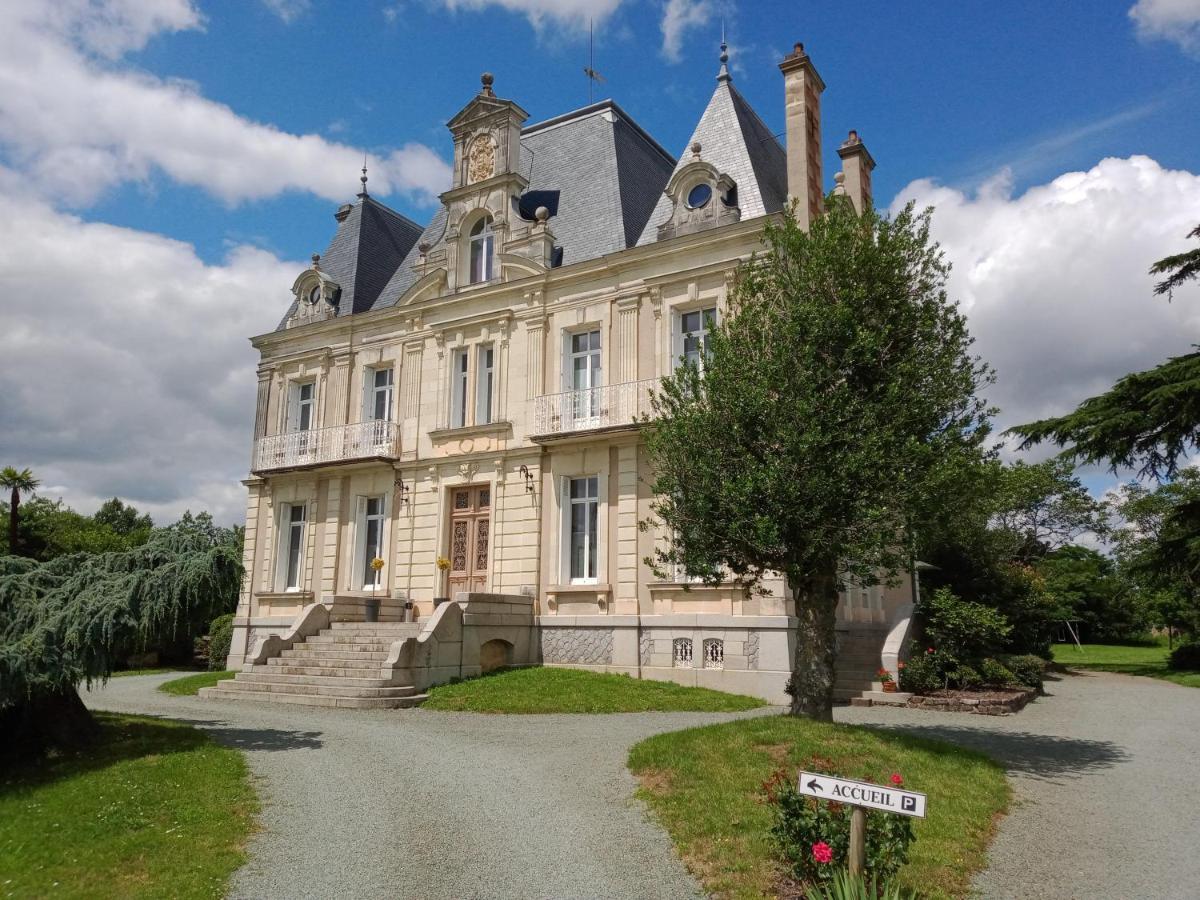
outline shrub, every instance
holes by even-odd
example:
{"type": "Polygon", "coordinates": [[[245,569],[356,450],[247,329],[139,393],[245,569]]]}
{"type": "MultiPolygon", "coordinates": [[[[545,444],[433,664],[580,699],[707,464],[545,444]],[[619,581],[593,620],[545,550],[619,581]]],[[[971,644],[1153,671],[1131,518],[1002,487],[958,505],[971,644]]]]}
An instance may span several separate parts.
{"type": "Polygon", "coordinates": [[[992,658],[987,658],[980,662],[979,671],[984,684],[995,686],[1003,686],[1017,683],[1016,677],[1012,671],[998,661],[992,658]]]}
{"type": "MultiPolygon", "coordinates": [[[[794,877],[805,884],[830,883],[848,862],[851,807],[840,803],[823,801],[800,794],[787,772],[780,770],[764,786],[768,800],[774,804],[774,818],[770,835],[794,877]]],[[[881,880],[891,878],[908,859],[909,848],[914,839],[911,818],[867,810],[865,831],[866,874],[881,880]]],[[[824,767],[817,766],[814,761],[814,770],[823,771],[824,767]]]]}
{"type": "Polygon", "coordinates": [[[1005,657],[1004,663],[1013,676],[1015,683],[1029,687],[1041,689],[1047,664],[1045,660],[1038,656],[1030,654],[1005,657]]]}
{"type": "Polygon", "coordinates": [[[915,893],[903,890],[900,886],[875,877],[851,876],[847,869],[841,869],[824,885],[810,886],[805,893],[805,900],[913,900],[917,897],[915,893]]]}
{"type": "Polygon", "coordinates": [[[975,668],[965,664],[961,664],[947,672],[947,684],[966,690],[978,688],[982,685],[983,679],[975,668]]]}
{"type": "Polygon", "coordinates": [[[1168,666],[1171,670],[1181,671],[1200,670],[1200,642],[1193,641],[1181,644],[1172,651],[1169,657],[1168,666]]]}
{"type": "Polygon", "coordinates": [[[902,691],[918,694],[927,694],[944,686],[944,679],[940,663],[942,659],[935,653],[928,653],[927,649],[914,644],[910,658],[900,672],[900,687],[902,691]]]}
{"type": "Polygon", "coordinates": [[[962,600],[947,588],[939,588],[924,602],[925,632],[931,645],[958,659],[977,660],[1003,647],[1011,629],[1004,615],[983,604],[962,600]]]}
{"type": "Polygon", "coordinates": [[[209,630],[208,665],[210,670],[221,671],[226,668],[226,661],[231,649],[234,614],[225,614],[213,620],[209,630]]]}

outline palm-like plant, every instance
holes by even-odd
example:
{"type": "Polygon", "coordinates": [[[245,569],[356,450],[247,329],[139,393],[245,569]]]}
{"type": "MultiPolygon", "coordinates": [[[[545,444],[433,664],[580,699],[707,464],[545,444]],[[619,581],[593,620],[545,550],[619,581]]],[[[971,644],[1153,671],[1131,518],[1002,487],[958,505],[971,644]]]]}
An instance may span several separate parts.
{"type": "Polygon", "coordinates": [[[11,466],[6,466],[0,473],[0,488],[6,488],[11,489],[9,517],[9,553],[16,555],[18,541],[19,509],[21,495],[32,493],[40,484],[29,468],[18,470],[11,466]]]}

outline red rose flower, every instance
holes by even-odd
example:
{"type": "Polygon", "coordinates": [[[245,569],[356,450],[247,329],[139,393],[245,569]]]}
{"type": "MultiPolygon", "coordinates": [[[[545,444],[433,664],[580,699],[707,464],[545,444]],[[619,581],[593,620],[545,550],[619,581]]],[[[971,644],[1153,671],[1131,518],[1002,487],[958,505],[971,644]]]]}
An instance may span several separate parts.
{"type": "Polygon", "coordinates": [[[891,782],[895,785],[899,786],[903,784],[903,779],[900,774],[894,772],[891,776],[891,782]]]}
{"type": "Polygon", "coordinates": [[[928,648],[926,652],[929,654],[935,653],[934,648],[930,647],[931,648],[928,648]]]}
{"type": "Polygon", "coordinates": [[[818,863],[825,864],[831,863],[833,858],[832,850],[827,843],[821,841],[812,845],[812,853],[813,857],[818,863]]]}

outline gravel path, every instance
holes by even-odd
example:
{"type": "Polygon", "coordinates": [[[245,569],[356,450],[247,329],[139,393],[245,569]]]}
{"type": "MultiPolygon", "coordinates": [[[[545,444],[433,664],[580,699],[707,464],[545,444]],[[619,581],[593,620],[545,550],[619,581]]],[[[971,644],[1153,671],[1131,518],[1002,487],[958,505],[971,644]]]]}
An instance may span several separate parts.
{"type": "Polygon", "coordinates": [[[380,711],[335,710],[174,697],[155,691],[158,684],[178,675],[120,677],[83,697],[92,708],[166,715],[207,729],[217,740],[244,750],[264,801],[261,830],[251,841],[249,863],[235,875],[231,895],[240,898],[648,898],[695,898],[703,895],[674,852],[669,839],[632,796],[637,785],[625,767],[628,747],[650,734],[736,718],[731,714],[650,713],[597,716],[492,716],[412,710],[380,711]]]}
{"type": "Polygon", "coordinates": [[[1017,799],[1004,820],[989,855],[990,867],[975,879],[975,889],[986,898],[1152,898],[1159,900],[1192,900],[1200,896],[1200,808],[1200,690],[1149,679],[1103,673],[1065,675],[1047,684],[1048,695],[1015,716],[997,718],[903,709],[846,708],[837,716],[842,721],[893,726],[921,736],[944,739],[981,750],[1007,766],[1017,799]]]}
{"type": "MultiPolygon", "coordinates": [[[[624,762],[630,745],[653,733],[727,720],[737,715],[660,713],[596,716],[495,716],[421,711],[339,711],[171,697],[153,689],[173,675],[118,678],[84,697],[91,707],[166,715],[206,728],[221,742],[244,749],[264,800],[261,832],[252,839],[250,862],[235,875],[232,896],[255,898],[351,897],[356,898],[668,898],[700,896],[699,888],[675,856],[666,834],[647,820],[624,762]]],[[[998,718],[887,708],[839,708],[839,721],[892,727],[981,749],[1007,765],[1017,796],[990,853],[990,868],[975,880],[978,892],[988,898],[1192,898],[1200,897],[1200,816],[1195,805],[1200,772],[1200,690],[1140,678],[1096,673],[1066,676],[1048,684],[1048,695],[1013,717],[998,718]]]]}

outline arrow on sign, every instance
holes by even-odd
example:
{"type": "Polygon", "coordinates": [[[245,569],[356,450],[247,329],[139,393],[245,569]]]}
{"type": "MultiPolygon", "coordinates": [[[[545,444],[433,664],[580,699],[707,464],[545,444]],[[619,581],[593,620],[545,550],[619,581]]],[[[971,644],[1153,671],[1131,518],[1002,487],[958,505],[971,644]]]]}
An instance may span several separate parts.
{"type": "Polygon", "coordinates": [[[819,791],[823,790],[819,782],[815,778],[809,781],[807,786],[810,790],[819,791]]]}

